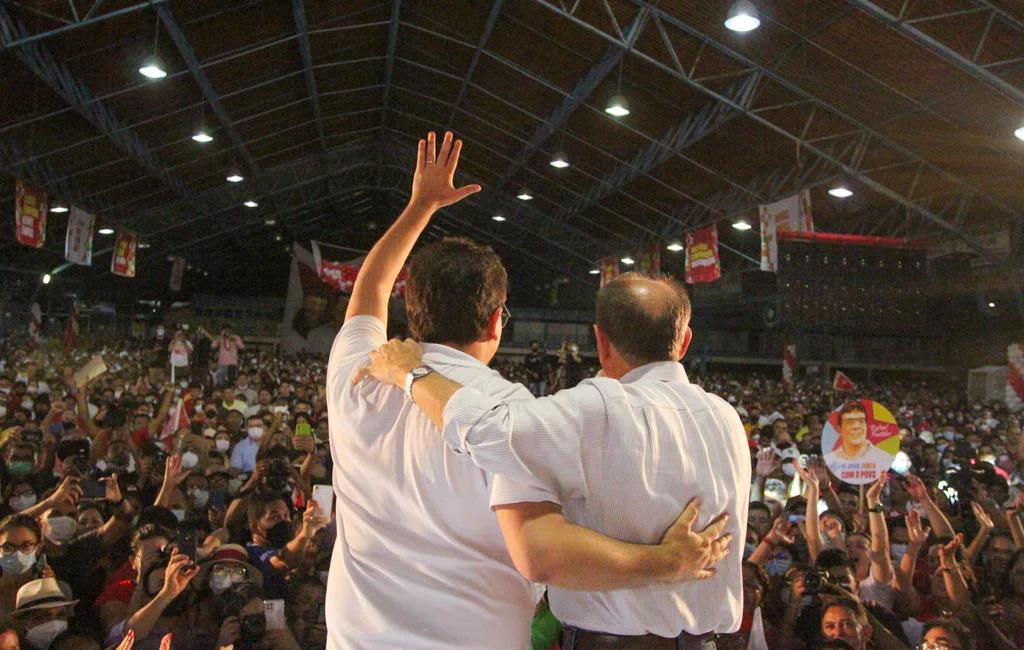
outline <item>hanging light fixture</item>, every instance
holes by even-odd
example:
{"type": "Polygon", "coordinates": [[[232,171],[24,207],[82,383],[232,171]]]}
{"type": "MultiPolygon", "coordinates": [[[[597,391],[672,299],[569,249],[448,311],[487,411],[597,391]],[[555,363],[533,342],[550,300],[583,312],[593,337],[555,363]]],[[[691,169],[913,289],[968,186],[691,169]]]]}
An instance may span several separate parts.
{"type": "Polygon", "coordinates": [[[674,241],[667,245],[667,250],[674,252],[679,252],[685,249],[679,241],[674,241]]]}
{"type": "Polygon", "coordinates": [[[550,166],[560,169],[566,168],[570,166],[569,164],[567,155],[563,152],[559,152],[555,153],[550,162],[550,166]]]}
{"type": "Polygon", "coordinates": [[[757,9],[750,0],[738,0],[731,6],[724,24],[729,29],[736,32],[748,32],[757,29],[761,23],[757,9]]]}
{"type": "Polygon", "coordinates": [[[1021,125],[1020,127],[1016,129],[1014,133],[1017,138],[1023,141],[1024,141],[1024,125],[1021,125]]]}
{"type": "Polygon", "coordinates": [[[518,200],[527,201],[531,200],[534,198],[532,194],[528,188],[524,187],[523,186],[517,195],[518,200]]]}
{"type": "Polygon", "coordinates": [[[238,183],[243,181],[244,177],[237,168],[232,168],[229,172],[226,178],[227,181],[233,183],[238,183]]]}
{"type": "Polygon", "coordinates": [[[747,231],[752,229],[752,226],[745,220],[741,219],[733,223],[732,226],[735,229],[739,231],[747,231]]]}
{"type": "Polygon", "coordinates": [[[65,203],[61,201],[55,201],[53,205],[49,208],[51,213],[65,213],[69,211],[69,209],[65,203]]]}
{"type": "Polygon", "coordinates": [[[837,198],[844,199],[849,197],[853,195],[853,192],[844,185],[839,185],[828,190],[828,194],[832,196],[837,198]]]}
{"type": "Polygon", "coordinates": [[[111,235],[115,233],[114,229],[107,227],[106,228],[102,228],[97,231],[101,235],[111,235]]]}
{"type": "Polygon", "coordinates": [[[631,257],[627,256],[620,258],[621,263],[625,265],[630,266],[634,264],[635,262],[631,257]]]}
{"type": "Polygon", "coordinates": [[[275,226],[276,224],[276,219],[272,217],[269,217],[264,220],[264,225],[269,227],[270,226],[275,226]]]}
{"type": "Polygon", "coordinates": [[[45,273],[42,277],[42,284],[47,285],[51,282],[52,278],[50,273],[45,273]]]}
{"type": "Polygon", "coordinates": [[[161,79],[167,76],[166,68],[157,53],[157,48],[159,33],[159,15],[157,19],[154,38],[153,52],[143,60],[139,68],[139,73],[148,78],[153,79],[161,79]]]}
{"type": "Polygon", "coordinates": [[[595,268],[591,268],[588,273],[591,275],[598,275],[600,272],[600,270],[595,268]]]}
{"type": "Polygon", "coordinates": [[[211,142],[213,138],[204,126],[200,125],[196,132],[192,137],[193,140],[198,143],[206,143],[211,142]]]}
{"type": "Polygon", "coordinates": [[[629,115],[630,112],[627,98],[622,93],[621,87],[623,59],[620,57],[616,94],[610,100],[604,111],[608,114],[614,117],[623,117],[629,115]]]}
{"type": "Polygon", "coordinates": [[[243,205],[248,208],[254,208],[258,207],[258,202],[252,199],[251,199],[244,201],[243,205]]]}
{"type": "Polygon", "coordinates": [[[492,220],[496,222],[505,222],[507,218],[500,213],[498,213],[492,216],[492,220]]]}

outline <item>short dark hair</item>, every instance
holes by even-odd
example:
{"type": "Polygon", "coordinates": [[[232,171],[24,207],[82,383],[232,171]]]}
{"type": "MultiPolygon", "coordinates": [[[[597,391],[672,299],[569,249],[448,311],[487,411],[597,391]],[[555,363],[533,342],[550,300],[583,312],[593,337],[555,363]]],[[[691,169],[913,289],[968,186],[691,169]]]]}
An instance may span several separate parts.
{"type": "Polygon", "coordinates": [[[818,555],[815,561],[815,568],[822,570],[831,570],[837,568],[848,568],[852,567],[852,561],[849,555],[844,549],[834,548],[824,548],[818,555]]]}
{"type": "Polygon", "coordinates": [[[41,528],[37,520],[33,517],[22,514],[12,514],[0,520],[0,535],[10,534],[16,528],[23,528],[30,531],[35,535],[37,542],[42,540],[42,535],[41,528]]]}
{"type": "Polygon", "coordinates": [[[857,412],[867,414],[866,409],[862,403],[858,401],[850,401],[843,405],[839,412],[838,420],[841,424],[843,416],[850,413],[857,412]]]}
{"type": "Polygon", "coordinates": [[[924,626],[922,632],[922,639],[931,630],[935,628],[940,628],[957,636],[959,640],[963,650],[973,650],[974,645],[970,629],[957,619],[949,617],[943,617],[930,620],[924,626]]]}
{"type": "Polygon", "coordinates": [[[255,528],[256,523],[261,519],[271,504],[280,501],[284,502],[287,506],[288,501],[281,493],[269,490],[264,490],[253,493],[248,502],[247,507],[247,517],[250,528],[255,528]]]}
{"type": "Polygon", "coordinates": [[[635,365],[641,365],[658,361],[676,360],[674,356],[681,342],[680,337],[689,323],[691,311],[690,301],[685,289],[677,282],[669,278],[660,278],[653,280],[668,289],[670,299],[664,300],[639,298],[636,289],[636,284],[652,281],[634,273],[627,273],[614,279],[598,291],[596,302],[596,323],[603,334],[625,360],[635,365]]]}
{"type": "Polygon", "coordinates": [[[823,620],[825,615],[830,609],[837,608],[841,608],[845,609],[854,615],[854,616],[863,627],[869,625],[868,613],[864,605],[855,599],[845,596],[841,596],[829,605],[823,607],[821,611],[821,617],[823,620]]]}
{"type": "Polygon", "coordinates": [[[414,338],[423,342],[465,345],[479,340],[492,313],[504,304],[507,296],[507,273],[498,255],[489,247],[464,238],[447,238],[426,245],[414,255],[409,264],[409,276],[406,289],[406,308],[410,332],[414,338]]]}
{"type": "Polygon", "coordinates": [[[769,506],[763,502],[759,501],[751,501],[748,506],[748,511],[757,509],[762,510],[766,512],[771,516],[771,510],[769,506]]]}

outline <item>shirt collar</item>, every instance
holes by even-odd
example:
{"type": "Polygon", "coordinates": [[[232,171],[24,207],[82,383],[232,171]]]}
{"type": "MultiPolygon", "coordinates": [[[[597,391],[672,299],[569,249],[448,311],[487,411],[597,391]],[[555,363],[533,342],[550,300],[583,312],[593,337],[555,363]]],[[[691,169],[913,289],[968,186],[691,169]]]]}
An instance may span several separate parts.
{"type": "Polygon", "coordinates": [[[685,369],[681,363],[670,361],[660,361],[651,363],[635,368],[630,371],[620,379],[620,383],[631,383],[641,379],[648,379],[653,381],[689,383],[685,369]]]}
{"type": "Polygon", "coordinates": [[[487,366],[477,359],[460,350],[442,344],[428,343],[420,343],[424,353],[424,362],[429,364],[431,361],[440,362],[451,365],[466,367],[488,369],[487,366]]]}

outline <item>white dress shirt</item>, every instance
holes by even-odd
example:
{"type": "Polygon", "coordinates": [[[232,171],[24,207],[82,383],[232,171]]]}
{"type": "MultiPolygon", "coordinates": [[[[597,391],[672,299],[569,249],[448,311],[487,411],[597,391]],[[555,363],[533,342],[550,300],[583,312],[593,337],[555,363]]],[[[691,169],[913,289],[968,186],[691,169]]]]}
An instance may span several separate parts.
{"type": "MultiPolygon", "coordinates": [[[[368,361],[368,353],[386,342],[384,325],[375,317],[361,316],[347,320],[335,341],[328,365],[327,394],[338,532],[328,578],[326,610],[329,649],[481,650],[487,648],[526,650],[530,644],[530,625],[536,600],[532,585],[514,567],[489,502],[492,477],[439,442],[437,429],[400,389],[368,381],[352,388],[351,376],[368,361]]],[[[510,383],[472,357],[446,346],[424,344],[424,362],[451,378],[504,400],[533,400],[524,386],[510,383]]]]}
{"type": "Polygon", "coordinates": [[[689,383],[681,363],[659,362],[636,368],[619,381],[603,378],[586,380],[577,387],[531,402],[506,403],[467,387],[459,390],[446,405],[444,439],[456,451],[469,454],[478,465],[496,474],[491,506],[519,502],[551,501],[560,504],[568,521],[618,539],[643,544],[656,544],[693,496],[704,500],[696,528],[700,530],[722,511],[731,514],[725,531],[733,534],[732,553],[717,567],[717,576],[707,581],[600,592],[579,592],[548,588],[552,611],[561,622],[584,629],[623,635],[653,634],[672,638],[684,631],[694,634],[737,631],[742,615],[742,552],[745,540],[751,461],[745,434],[736,411],[725,401],[689,383]]]}

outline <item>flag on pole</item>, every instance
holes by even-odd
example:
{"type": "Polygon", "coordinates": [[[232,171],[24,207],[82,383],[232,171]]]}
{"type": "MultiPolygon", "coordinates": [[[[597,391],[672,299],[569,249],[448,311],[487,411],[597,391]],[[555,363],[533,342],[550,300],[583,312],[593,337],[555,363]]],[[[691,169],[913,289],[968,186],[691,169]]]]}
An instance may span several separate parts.
{"type": "Polygon", "coordinates": [[[1010,411],[1019,411],[1024,405],[1024,346],[1020,344],[1016,343],[1008,346],[1008,364],[1007,383],[1005,391],[1005,401],[1010,411]]]}
{"type": "Polygon", "coordinates": [[[648,277],[657,277],[660,273],[660,246],[656,244],[642,247],[637,253],[636,272],[641,275],[648,277]]]}
{"type": "Polygon", "coordinates": [[[121,229],[118,233],[113,252],[111,263],[111,272],[117,275],[124,277],[134,278],[136,271],[136,252],[138,240],[137,234],[133,232],[121,229]]]}
{"type": "Polygon", "coordinates": [[[17,180],[16,185],[16,204],[15,209],[16,231],[16,238],[19,243],[34,248],[40,248],[45,244],[46,224],[48,209],[48,199],[45,191],[17,180]]]}
{"type": "Polygon", "coordinates": [[[67,227],[65,246],[65,259],[77,265],[91,266],[93,236],[95,217],[76,206],[72,206],[67,227]]]}
{"type": "Polygon", "coordinates": [[[691,232],[686,235],[686,253],[685,280],[686,284],[707,283],[712,282],[720,278],[720,262],[717,237],[717,225],[712,225],[706,228],[691,232]]]}
{"type": "Polygon", "coordinates": [[[169,287],[172,292],[176,292],[181,291],[183,276],[186,266],[186,259],[182,257],[174,257],[172,263],[170,278],[169,283],[169,287]]]}
{"type": "Polygon", "coordinates": [[[784,346],[784,361],[782,370],[783,382],[787,384],[792,384],[797,370],[798,364],[796,353],[796,344],[788,344],[784,346]]]}
{"type": "Polygon", "coordinates": [[[68,352],[74,348],[75,340],[79,333],[79,315],[77,303],[73,305],[64,333],[64,342],[65,348],[68,352]]]}
{"type": "Polygon", "coordinates": [[[171,412],[162,430],[161,435],[162,438],[173,437],[177,431],[190,426],[190,420],[182,398],[179,398],[174,408],[171,412]]]}
{"type": "Polygon", "coordinates": [[[42,316],[41,308],[39,303],[33,302],[30,308],[30,313],[29,332],[30,342],[32,347],[38,347],[41,338],[42,316]]]}
{"type": "Polygon", "coordinates": [[[619,275],[618,257],[613,256],[601,259],[600,266],[600,286],[602,287],[613,279],[619,275]]]}
{"type": "Polygon", "coordinates": [[[852,391],[856,390],[856,385],[845,373],[837,370],[833,383],[833,390],[838,391],[852,391]]]}

